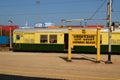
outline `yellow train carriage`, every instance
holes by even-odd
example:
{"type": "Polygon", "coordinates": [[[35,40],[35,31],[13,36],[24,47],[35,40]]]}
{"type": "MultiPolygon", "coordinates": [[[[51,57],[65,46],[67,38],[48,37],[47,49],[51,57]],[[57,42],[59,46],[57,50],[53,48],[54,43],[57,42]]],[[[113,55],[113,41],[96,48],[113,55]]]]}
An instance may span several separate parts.
{"type": "MultiPolygon", "coordinates": [[[[115,31],[112,31],[111,46],[111,51],[114,53],[120,53],[120,29],[116,29],[115,31]]],[[[103,28],[101,29],[100,42],[100,49],[101,53],[105,53],[108,52],[108,29],[103,28]]],[[[80,47],[77,46],[73,48],[76,50],[74,51],[79,52],[96,52],[96,49],[94,47],[90,47],[89,45],[89,47],[85,46],[78,46],[80,47]]],[[[93,30],[94,30],[94,29],[93,28],[93,30]]]]}
{"type": "MultiPolygon", "coordinates": [[[[18,29],[14,31],[13,36],[13,50],[16,51],[49,51],[60,52],[67,51],[68,47],[68,29],[66,28],[59,28],[55,29],[51,28],[42,28],[40,29],[18,29]]],[[[120,52],[120,31],[118,30],[116,30],[112,32],[112,52],[120,52]]],[[[103,29],[105,28],[101,29],[101,52],[108,52],[108,29],[103,29]]],[[[96,52],[96,48],[95,50],[94,46],[88,46],[90,47],[86,46],[75,46],[73,49],[73,51],[78,52],[96,52]]],[[[81,28],[75,28],[78,29],[83,29],[81,28]]],[[[95,29],[90,29],[93,30],[97,30],[95,29]]],[[[75,29],[74,27],[73,31],[75,29]]]]}
{"type": "MultiPolygon", "coordinates": [[[[112,31],[111,43],[112,47],[111,45],[111,51],[114,52],[120,52],[120,29],[116,29],[115,31],[112,31]]],[[[101,42],[102,40],[101,47],[101,51],[103,52],[107,52],[108,50],[108,29],[102,29],[101,32],[102,37],[101,42]]]]}
{"type": "Polygon", "coordinates": [[[64,35],[66,31],[55,29],[17,29],[19,30],[15,30],[13,34],[13,42],[14,40],[13,45],[13,50],[16,51],[16,50],[23,51],[64,51],[64,35]]]}

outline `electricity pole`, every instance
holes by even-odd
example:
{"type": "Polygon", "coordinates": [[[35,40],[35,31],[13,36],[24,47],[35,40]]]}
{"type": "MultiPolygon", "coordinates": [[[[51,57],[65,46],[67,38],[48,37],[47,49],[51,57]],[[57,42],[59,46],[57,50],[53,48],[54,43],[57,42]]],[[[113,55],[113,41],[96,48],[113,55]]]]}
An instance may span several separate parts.
{"type": "MultiPolygon", "coordinates": [[[[36,0],[37,9],[37,11],[38,9],[37,14],[40,15],[40,0],[36,0]]],[[[40,17],[39,15],[38,20],[40,17]]]]}
{"type": "Polygon", "coordinates": [[[9,37],[10,35],[9,39],[10,43],[10,47],[9,45],[11,51],[12,47],[12,30],[11,26],[13,25],[13,21],[12,20],[8,20],[9,25],[10,29],[9,37]]]}
{"type": "Polygon", "coordinates": [[[109,0],[108,4],[107,5],[107,15],[108,15],[107,19],[108,33],[108,60],[104,63],[108,64],[112,64],[111,59],[111,40],[112,36],[111,23],[111,14],[112,4],[112,0],[109,0]]]}

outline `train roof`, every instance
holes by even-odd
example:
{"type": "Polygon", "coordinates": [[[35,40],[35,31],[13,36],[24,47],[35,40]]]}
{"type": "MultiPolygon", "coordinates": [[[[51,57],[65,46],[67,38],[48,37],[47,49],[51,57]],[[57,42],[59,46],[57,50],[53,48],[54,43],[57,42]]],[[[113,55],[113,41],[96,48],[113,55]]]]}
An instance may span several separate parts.
{"type": "MultiPolygon", "coordinates": [[[[59,32],[68,33],[68,28],[39,28],[41,29],[37,28],[29,28],[25,29],[17,29],[13,31],[16,32],[59,32]]],[[[91,30],[95,31],[97,29],[95,28],[71,28],[74,30],[80,30],[84,29],[91,30]]],[[[101,28],[101,32],[108,32],[108,29],[106,28],[101,28]]],[[[120,32],[120,29],[115,29],[117,30],[113,31],[114,32],[120,32]]]]}
{"type": "Polygon", "coordinates": [[[67,34],[68,30],[67,27],[66,29],[64,28],[53,28],[55,29],[51,28],[39,28],[41,29],[37,28],[30,28],[28,29],[17,29],[13,31],[16,32],[66,32],[67,34]]]}

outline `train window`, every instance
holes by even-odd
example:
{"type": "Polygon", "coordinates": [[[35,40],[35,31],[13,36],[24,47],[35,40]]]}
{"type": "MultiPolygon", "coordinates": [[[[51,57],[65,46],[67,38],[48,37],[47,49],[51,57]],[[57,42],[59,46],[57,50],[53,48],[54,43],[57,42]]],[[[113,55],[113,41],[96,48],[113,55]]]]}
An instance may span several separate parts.
{"type": "Polygon", "coordinates": [[[16,35],[16,40],[20,40],[20,35],[16,35]]]}
{"type": "Polygon", "coordinates": [[[57,43],[57,35],[50,35],[49,38],[50,43],[57,43]]]}
{"type": "Polygon", "coordinates": [[[40,42],[43,43],[47,43],[48,42],[48,38],[47,37],[49,36],[45,35],[40,35],[40,42]]]}

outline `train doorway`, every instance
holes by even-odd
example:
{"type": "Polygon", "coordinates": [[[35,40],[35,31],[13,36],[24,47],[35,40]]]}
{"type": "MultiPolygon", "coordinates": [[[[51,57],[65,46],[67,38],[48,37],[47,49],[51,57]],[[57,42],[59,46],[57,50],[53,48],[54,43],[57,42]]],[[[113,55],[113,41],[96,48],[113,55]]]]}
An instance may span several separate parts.
{"type": "Polygon", "coordinates": [[[68,34],[64,34],[64,49],[67,50],[68,50],[68,34]]]}

